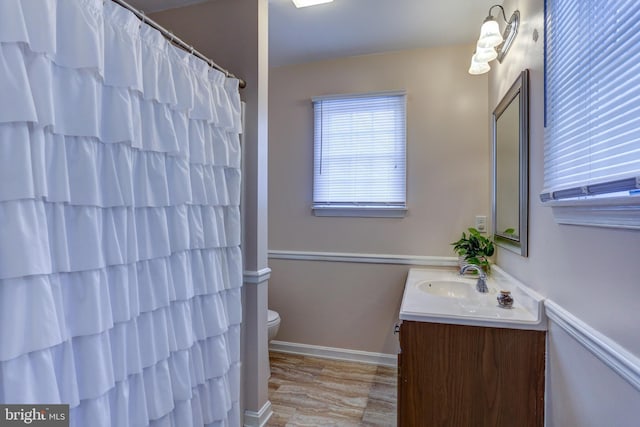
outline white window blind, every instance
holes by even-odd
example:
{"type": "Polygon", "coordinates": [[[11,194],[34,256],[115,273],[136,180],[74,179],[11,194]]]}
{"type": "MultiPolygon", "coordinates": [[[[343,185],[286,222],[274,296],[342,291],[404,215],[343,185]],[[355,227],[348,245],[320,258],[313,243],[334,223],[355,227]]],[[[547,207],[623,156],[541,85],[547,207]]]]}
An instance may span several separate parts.
{"type": "Polygon", "coordinates": [[[545,58],[546,110],[544,187],[541,197],[541,201],[610,195],[627,196],[640,186],[640,60],[640,2],[633,0],[611,0],[604,2],[598,0],[546,0],[546,54],[545,58]]]}
{"type": "Polygon", "coordinates": [[[331,208],[364,210],[404,209],[406,205],[406,108],[405,94],[400,92],[372,94],[322,97],[313,99],[314,113],[314,178],[313,201],[314,211],[331,208]]]}

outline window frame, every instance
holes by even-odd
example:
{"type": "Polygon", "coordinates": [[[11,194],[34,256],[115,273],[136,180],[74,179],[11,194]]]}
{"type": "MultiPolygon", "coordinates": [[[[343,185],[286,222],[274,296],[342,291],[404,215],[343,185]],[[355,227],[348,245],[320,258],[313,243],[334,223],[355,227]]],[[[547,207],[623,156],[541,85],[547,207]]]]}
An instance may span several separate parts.
{"type": "Polygon", "coordinates": [[[315,129],[313,139],[313,170],[312,197],[311,209],[314,216],[323,217],[352,217],[375,218],[402,218],[406,216],[408,210],[407,203],[407,146],[407,94],[405,90],[396,90],[392,91],[383,91],[329,95],[313,97],[312,102],[314,117],[313,122],[314,130],[316,125],[315,116],[315,103],[319,101],[331,100],[386,97],[389,96],[395,96],[402,97],[404,114],[404,139],[403,143],[404,151],[404,200],[403,204],[395,203],[386,204],[382,203],[368,204],[361,202],[329,203],[315,202],[316,176],[315,170],[316,158],[316,148],[315,129]]]}

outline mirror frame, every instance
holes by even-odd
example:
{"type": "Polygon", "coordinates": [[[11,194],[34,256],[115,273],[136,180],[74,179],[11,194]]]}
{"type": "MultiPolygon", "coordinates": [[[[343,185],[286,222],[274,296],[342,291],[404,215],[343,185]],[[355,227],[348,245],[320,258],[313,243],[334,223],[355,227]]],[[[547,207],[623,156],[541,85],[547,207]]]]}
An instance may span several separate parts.
{"type": "Polygon", "coordinates": [[[494,241],[499,246],[519,254],[524,257],[528,257],[528,210],[529,188],[528,181],[529,175],[528,171],[529,143],[529,72],[526,68],[520,74],[495,109],[492,116],[492,225],[494,241]],[[497,231],[497,220],[496,216],[497,208],[497,121],[504,112],[517,97],[519,101],[519,203],[519,228],[518,239],[514,239],[513,236],[502,234],[497,231]]]}

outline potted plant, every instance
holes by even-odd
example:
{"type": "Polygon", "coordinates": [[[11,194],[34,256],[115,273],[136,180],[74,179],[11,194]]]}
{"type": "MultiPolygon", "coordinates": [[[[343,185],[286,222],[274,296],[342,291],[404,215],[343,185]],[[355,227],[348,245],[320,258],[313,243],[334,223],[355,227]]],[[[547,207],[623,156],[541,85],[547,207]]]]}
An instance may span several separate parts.
{"type": "Polygon", "coordinates": [[[476,228],[468,228],[468,235],[464,232],[459,240],[452,243],[454,250],[458,255],[461,263],[479,265],[486,273],[490,273],[490,263],[488,258],[492,256],[495,250],[493,241],[488,237],[483,236],[476,228]]]}

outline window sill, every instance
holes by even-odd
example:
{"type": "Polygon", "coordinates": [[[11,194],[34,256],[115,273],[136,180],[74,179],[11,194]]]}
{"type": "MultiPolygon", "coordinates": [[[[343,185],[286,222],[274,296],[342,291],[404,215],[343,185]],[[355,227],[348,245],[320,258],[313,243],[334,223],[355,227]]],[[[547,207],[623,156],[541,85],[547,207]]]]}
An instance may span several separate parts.
{"type": "Polygon", "coordinates": [[[544,206],[551,206],[555,220],[558,224],[564,224],[640,230],[640,196],[630,196],[628,197],[602,198],[579,200],[565,200],[551,201],[543,203],[544,206]]]}
{"type": "Polygon", "coordinates": [[[314,215],[324,217],[365,217],[388,218],[402,218],[406,216],[407,211],[407,207],[381,207],[345,206],[341,207],[335,206],[314,206],[312,209],[314,215]]]}

